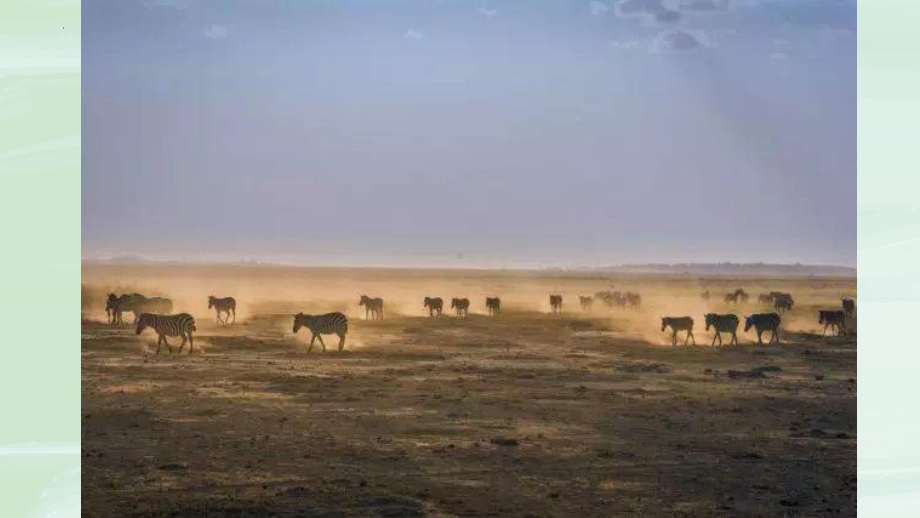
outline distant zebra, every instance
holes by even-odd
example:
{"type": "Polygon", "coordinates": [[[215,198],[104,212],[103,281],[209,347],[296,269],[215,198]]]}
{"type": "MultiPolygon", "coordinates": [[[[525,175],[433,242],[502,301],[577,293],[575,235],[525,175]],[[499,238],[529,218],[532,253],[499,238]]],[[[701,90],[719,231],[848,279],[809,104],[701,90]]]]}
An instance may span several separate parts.
{"type": "Polygon", "coordinates": [[[634,309],[639,309],[641,305],[641,295],[637,293],[627,292],[625,296],[626,302],[627,307],[634,309]]]}
{"type": "Polygon", "coordinates": [[[382,298],[371,298],[366,295],[362,295],[359,302],[359,306],[364,306],[366,310],[365,320],[367,321],[369,313],[375,320],[383,320],[383,307],[384,303],[382,298]]]}
{"type": "Polygon", "coordinates": [[[208,297],[208,309],[214,308],[216,312],[217,322],[220,323],[226,323],[230,318],[232,312],[233,319],[232,323],[235,323],[236,300],[232,297],[218,298],[212,295],[208,297]],[[227,317],[222,320],[221,317],[221,313],[226,313],[227,317]]]}
{"type": "Polygon", "coordinates": [[[758,337],[758,344],[763,346],[762,335],[765,331],[772,331],[772,336],[768,344],[774,341],[779,345],[778,331],[781,321],[780,315],[774,313],[764,313],[760,314],[755,314],[751,315],[746,318],[744,331],[748,332],[753,325],[758,337]]]}
{"type": "Polygon", "coordinates": [[[773,296],[772,296],[768,294],[759,294],[758,297],[758,303],[762,305],[766,305],[771,306],[773,305],[773,296]]]}
{"type": "Polygon", "coordinates": [[[464,316],[468,317],[469,315],[468,311],[470,303],[469,299],[465,298],[452,298],[451,308],[455,310],[458,317],[464,316]]]}
{"type": "Polygon", "coordinates": [[[729,304],[736,304],[737,306],[738,300],[738,294],[736,293],[729,293],[731,294],[726,294],[724,298],[724,303],[729,304]]]}
{"type": "Polygon", "coordinates": [[[336,334],[340,339],[338,347],[339,351],[343,350],[348,327],[347,317],[344,314],[336,312],[320,315],[311,315],[300,313],[294,315],[294,320],[293,333],[295,334],[299,331],[301,327],[306,327],[311,331],[312,335],[308,352],[312,351],[316,339],[319,338],[324,353],[326,350],[321,334],[336,334]]]}
{"type": "Polygon", "coordinates": [[[677,347],[677,336],[679,331],[686,331],[686,336],[684,345],[687,345],[688,341],[692,340],[694,346],[696,345],[694,336],[692,331],[694,324],[692,317],[663,317],[661,331],[663,332],[669,327],[671,327],[672,333],[672,347],[677,347]]]}
{"type": "Polygon", "coordinates": [[[434,316],[435,312],[439,316],[441,315],[443,308],[443,300],[439,297],[432,298],[430,297],[424,297],[424,307],[428,309],[430,317],[434,316]]]}
{"type": "MultiPolygon", "coordinates": [[[[110,316],[112,324],[123,324],[123,312],[132,312],[134,316],[133,324],[136,324],[139,314],[146,312],[159,313],[171,313],[171,302],[168,311],[152,311],[145,305],[148,300],[145,296],[139,293],[132,293],[115,297],[114,294],[110,294],[107,300],[106,309],[110,316]]],[[[152,309],[160,310],[165,308],[159,306],[152,309]]]]}
{"type": "Polygon", "coordinates": [[[722,315],[709,313],[705,315],[706,327],[706,331],[709,331],[710,327],[714,327],[716,332],[711,345],[714,345],[717,338],[721,347],[723,344],[721,333],[725,332],[731,334],[730,345],[734,344],[738,344],[737,336],[736,332],[740,322],[737,316],[733,314],[726,314],[722,315]]]}
{"type": "Polygon", "coordinates": [[[735,292],[737,302],[743,303],[747,303],[750,295],[741,288],[738,288],[735,292]]]}
{"type": "Polygon", "coordinates": [[[835,328],[838,335],[846,333],[846,313],[842,310],[819,310],[819,324],[825,325],[821,336],[825,336],[829,326],[833,331],[835,328]]]}
{"type": "Polygon", "coordinates": [[[855,310],[855,303],[853,299],[847,298],[842,298],[842,306],[844,311],[847,316],[851,316],[855,310]]]}
{"type": "Polygon", "coordinates": [[[791,295],[787,293],[784,293],[779,296],[773,298],[773,302],[774,308],[778,311],[788,311],[793,309],[794,301],[791,295]]]}
{"type": "Polygon", "coordinates": [[[555,295],[551,294],[550,297],[551,313],[561,313],[562,309],[563,300],[562,295],[555,295]]]}
{"type": "Polygon", "coordinates": [[[579,296],[579,302],[581,307],[583,311],[588,312],[592,310],[593,304],[593,298],[590,296],[579,296]]]}
{"type": "Polygon", "coordinates": [[[195,323],[194,317],[186,313],[171,315],[161,315],[150,313],[142,313],[138,318],[136,334],[140,334],[148,327],[154,328],[158,335],[157,350],[156,354],[160,353],[161,345],[165,343],[171,355],[172,349],[167,340],[167,336],[182,336],[182,341],[178,353],[180,354],[186,343],[189,342],[189,356],[193,351],[193,332],[197,330],[195,323]]]}
{"type": "Polygon", "coordinates": [[[118,302],[118,297],[113,293],[109,293],[106,300],[105,308],[107,319],[107,324],[116,324],[116,313],[118,302]]]}
{"type": "Polygon", "coordinates": [[[488,310],[490,316],[496,316],[500,313],[501,301],[499,297],[486,297],[486,306],[488,310]]]}

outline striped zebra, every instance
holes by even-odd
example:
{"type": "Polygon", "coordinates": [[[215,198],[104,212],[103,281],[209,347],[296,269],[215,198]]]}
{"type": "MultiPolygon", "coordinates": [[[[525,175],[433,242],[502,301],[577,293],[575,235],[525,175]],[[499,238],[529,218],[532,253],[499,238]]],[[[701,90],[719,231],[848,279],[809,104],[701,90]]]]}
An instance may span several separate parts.
{"type": "Polygon", "coordinates": [[[150,313],[143,313],[139,316],[137,324],[136,334],[140,334],[148,327],[154,328],[158,335],[157,350],[156,354],[160,354],[161,344],[165,344],[172,355],[172,348],[167,340],[167,336],[182,336],[182,342],[178,352],[180,355],[187,341],[189,344],[189,356],[193,351],[193,332],[197,330],[195,323],[194,317],[186,313],[182,313],[174,315],[161,315],[150,313]]]}
{"type": "Polygon", "coordinates": [[[593,298],[590,296],[579,296],[579,302],[581,307],[584,312],[588,312],[591,311],[593,304],[593,298]]]}
{"type": "Polygon", "coordinates": [[[437,313],[437,317],[441,315],[443,308],[443,300],[439,297],[424,297],[424,307],[428,309],[430,317],[437,313]]]}
{"type": "Polygon", "coordinates": [[[833,331],[835,328],[838,335],[846,333],[846,312],[842,310],[819,310],[819,324],[825,325],[821,336],[825,336],[829,326],[833,331]]]}
{"type": "Polygon", "coordinates": [[[773,298],[773,302],[774,308],[778,311],[789,311],[793,309],[794,301],[791,295],[792,294],[784,293],[773,298]]]}
{"type": "Polygon", "coordinates": [[[227,324],[232,312],[232,323],[235,323],[235,319],[236,301],[234,297],[228,297],[220,298],[210,295],[208,298],[208,309],[215,308],[216,314],[217,322],[227,324]],[[222,321],[221,314],[226,312],[227,316],[222,321]]]}
{"type": "Polygon", "coordinates": [[[555,294],[551,294],[549,298],[551,307],[551,313],[561,313],[562,309],[563,301],[562,295],[555,294]]]}
{"type": "Polygon", "coordinates": [[[499,297],[486,297],[486,306],[488,310],[490,316],[496,316],[500,313],[501,301],[499,297]]]}
{"type": "Polygon", "coordinates": [[[763,305],[772,306],[774,302],[774,299],[772,295],[762,293],[758,295],[758,304],[763,305]]]}
{"type": "Polygon", "coordinates": [[[383,313],[384,301],[380,298],[371,298],[366,295],[362,295],[359,302],[359,306],[364,306],[366,311],[365,319],[368,320],[368,314],[376,320],[383,320],[383,313]]]}
{"type": "Polygon", "coordinates": [[[692,317],[663,317],[661,331],[664,332],[669,326],[672,331],[672,347],[677,347],[677,337],[679,331],[686,331],[686,336],[684,344],[686,346],[688,341],[692,340],[694,346],[696,345],[695,338],[692,331],[694,324],[692,317]]]}
{"type": "Polygon", "coordinates": [[[733,304],[737,305],[738,301],[738,294],[736,293],[728,293],[730,294],[726,294],[723,300],[725,304],[733,304]]]}
{"type": "Polygon", "coordinates": [[[468,311],[470,303],[469,299],[465,298],[452,298],[451,308],[455,309],[457,317],[464,316],[468,317],[469,315],[468,311]]]}
{"type": "Polygon", "coordinates": [[[772,336],[768,344],[774,341],[779,345],[779,341],[778,332],[781,321],[780,315],[774,313],[764,313],[760,314],[752,314],[746,318],[744,331],[748,332],[753,325],[757,334],[759,345],[763,345],[762,338],[762,334],[766,331],[772,331],[772,336]]]}
{"type": "Polygon", "coordinates": [[[293,333],[295,334],[299,331],[301,327],[306,327],[311,331],[312,335],[308,352],[312,351],[315,341],[318,337],[323,348],[323,352],[327,351],[321,334],[336,334],[340,339],[338,347],[339,351],[343,350],[348,327],[347,317],[343,314],[338,312],[334,312],[321,315],[311,315],[300,313],[294,315],[293,333]]]}
{"type": "Polygon", "coordinates": [[[842,306],[844,311],[847,316],[851,316],[855,310],[855,300],[848,298],[842,298],[842,306]]]}
{"type": "Polygon", "coordinates": [[[717,338],[721,347],[723,344],[721,333],[725,332],[731,334],[730,345],[734,344],[738,344],[737,336],[736,332],[740,322],[737,316],[733,314],[726,314],[722,315],[710,313],[705,315],[706,327],[706,331],[709,331],[710,327],[714,327],[716,333],[711,344],[713,347],[717,338]]]}

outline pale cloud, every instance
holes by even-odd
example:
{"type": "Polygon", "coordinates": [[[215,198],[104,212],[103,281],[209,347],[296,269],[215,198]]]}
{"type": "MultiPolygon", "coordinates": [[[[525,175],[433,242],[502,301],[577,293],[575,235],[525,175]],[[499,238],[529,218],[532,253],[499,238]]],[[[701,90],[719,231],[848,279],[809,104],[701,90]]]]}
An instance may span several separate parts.
{"type": "Polygon", "coordinates": [[[609,10],[609,7],[603,2],[596,0],[592,0],[589,5],[591,14],[595,16],[605,15],[609,10]]]}
{"type": "Polygon", "coordinates": [[[704,31],[696,31],[692,32],[685,30],[680,29],[676,30],[663,31],[655,40],[652,46],[652,53],[671,52],[689,52],[697,50],[701,48],[710,46],[709,41],[704,31]]]}
{"type": "Polygon", "coordinates": [[[404,38],[418,40],[423,40],[426,36],[425,34],[419,31],[413,30],[415,29],[410,29],[404,34],[404,38]]]}
{"type": "Polygon", "coordinates": [[[771,54],[771,59],[776,60],[784,60],[788,59],[788,54],[784,52],[775,52],[771,54]]]}
{"type": "Polygon", "coordinates": [[[204,29],[203,34],[206,38],[211,39],[219,39],[226,38],[230,34],[230,30],[228,26],[213,24],[204,29]]]}
{"type": "Polygon", "coordinates": [[[497,10],[493,9],[487,9],[484,7],[479,7],[477,11],[477,13],[485,17],[490,18],[497,16],[498,12],[497,10]]]}

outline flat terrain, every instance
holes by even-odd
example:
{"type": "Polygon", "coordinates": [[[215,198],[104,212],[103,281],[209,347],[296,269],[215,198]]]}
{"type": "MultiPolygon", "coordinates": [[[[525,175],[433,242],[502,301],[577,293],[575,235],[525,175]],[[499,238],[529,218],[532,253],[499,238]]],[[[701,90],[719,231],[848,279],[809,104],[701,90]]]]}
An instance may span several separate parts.
{"type": "Polygon", "coordinates": [[[837,309],[841,295],[855,296],[856,279],[705,279],[674,277],[589,278],[498,272],[470,272],[161,267],[84,267],[84,317],[82,329],[83,511],[88,515],[490,516],[607,516],[628,514],[741,515],[856,515],[856,339],[819,336],[817,308],[837,309]],[[195,355],[154,354],[156,335],[104,324],[100,298],[108,290],[166,294],[199,320],[195,355]],[[733,308],[715,301],[738,286],[753,294],[779,289],[796,295],[796,310],[784,316],[783,344],[766,347],[750,345],[754,334],[739,332],[742,346],[710,347],[702,316],[708,310],[748,313],[763,310],[754,304],[733,308]],[[351,327],[345,352],[336,351],[334,335],[307,353],[308,335],[292,335],[292,312],[346,311],[351,327]],[[577,307],[577,296],[605,289],[642,292],[643,311],[600,309],[584,314],[577,307]],[[471,297],[471,317],[428,318],[420,302],[427,295],[471,297]],[[671,347],[657,317],[693,316],[699,347],[671,347]],[[236,325],[217,325],[206,307],[208,294],[237,296],[242,310],[236,325]],[[389,300],[385,321],[364,321],[356,302],[362,292],[389,300]],[[496,319],[484,316],[483,297],[501,295],[506,310],[496,319]],[[563,315],[549,315],[548,293],[562,293],[567,301],[563,315]],[[713,293],[711,306],[699,298],[703,288],[713,293]]]}

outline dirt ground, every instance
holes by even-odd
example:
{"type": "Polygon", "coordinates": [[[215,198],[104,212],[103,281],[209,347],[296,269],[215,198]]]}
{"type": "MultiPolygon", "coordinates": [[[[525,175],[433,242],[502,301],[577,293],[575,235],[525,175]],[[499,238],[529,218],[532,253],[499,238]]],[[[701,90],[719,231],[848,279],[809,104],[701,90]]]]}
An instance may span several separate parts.
{"type": "Polygon", "coordinates": [[[85,515],[534,516],[856,514],[856,338],[820,337],[816,310],[838,308],[840,296],[856,296],[856,279],[741,279],[651,276],[614,277],[487,271],[305,269],[222,267],[85,266],[82,337],[82,506],[85,515]],[[196,354],[154,354],[156,335],[104,324],[103,299],[108,290],[166,295],[197,318],[196,354]],[[739,332],[740,346],[710,348],[703,313],[732,311],[742,316],[765,309],[754,304],[758,292],[790,291],[797,307],[784,316],[781,346],[752,346],[753,333],[739,332]],[[293,312],[346,311],[351,325],[344,353],[336,350],[337,337],[325,337],[328,350],[307,352],[308,332],[292,335],[293,312]],[[576,296],[606,289],[638,291],[643,295],[643,310],[579,310],[576,296]],[[429,318],[421,303],[425,295],[471,298],[470,318],[429,318]],[[659,316],[693,316],[698,347],[671,347],[659,316]],[[241,304],[237,325],[217,325],[206,304],[209,295],[235,295],[241,304]],[[366,321],[357,301],[362,292],[388,300],[384,321],[366,321]],[[735,308],[721,304],[721,297],[738,286],[753,294],[751,304],[735,308]],[[484,296],[502,296],[504,313],[494,319],[485,315],[484,296]],[[564,314],[549,315],[548,293],[564,294],[564,314]],[[712,292],[711,304],[701,301],[702,289],[712,292]]]}

